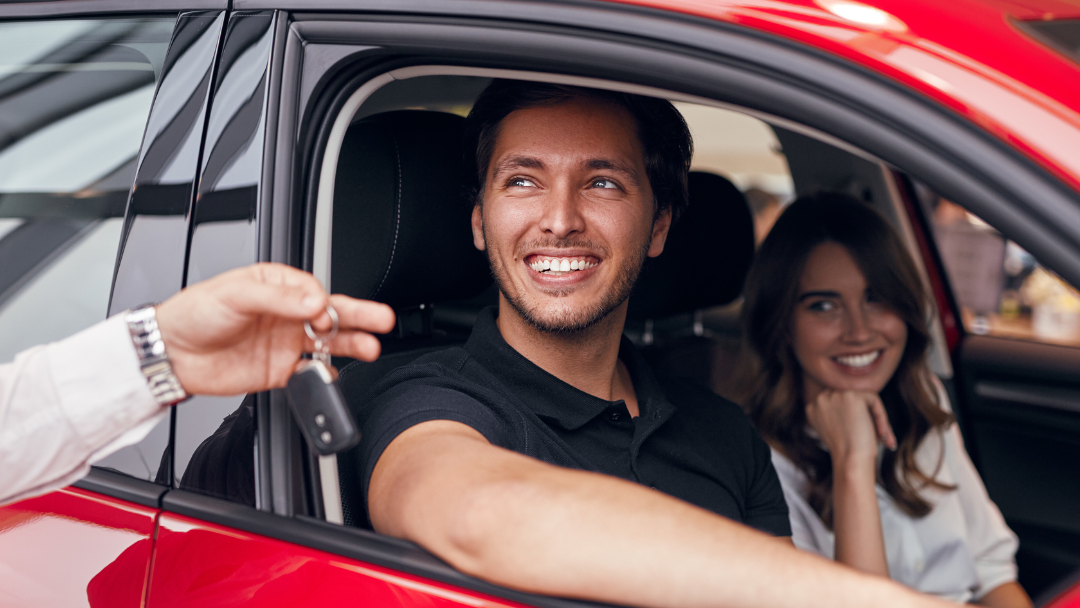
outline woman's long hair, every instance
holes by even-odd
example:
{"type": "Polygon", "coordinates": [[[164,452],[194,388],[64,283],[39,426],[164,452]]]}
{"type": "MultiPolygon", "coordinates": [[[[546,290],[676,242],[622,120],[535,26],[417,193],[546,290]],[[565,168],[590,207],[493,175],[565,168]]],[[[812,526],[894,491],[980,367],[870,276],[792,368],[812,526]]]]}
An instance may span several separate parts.
{"type": "Polygon", "coordinates": [[[801,370],[791,346],[792,322],[804,267],[811,252],[820,244],[831,242],[842,245],[856,261],[871,288],[907,325],[907,343],[896,371],[880,394],[898,441],[897,451],[884,453],[878,475],[879,482],[905,513],[917,518],[926,515],[933,506],[918,493],[928,486],[952,490],[918,467],[915,456],[918,446],[931,429],[949,426],[953,417],[939,406],[925,357],[930,343],[927,321],[930,301],[915,266],[895,232],[878,212],[863,203],[844,195],[827,193],[801,197],[784,211],[761,246],[747,279],[743,309],[744,344],[743,401],[759,433],[804,472],[809,482],[808,502],[831,530],[833,524],[832,459],[817,440],[808,435],[801,370]]]}

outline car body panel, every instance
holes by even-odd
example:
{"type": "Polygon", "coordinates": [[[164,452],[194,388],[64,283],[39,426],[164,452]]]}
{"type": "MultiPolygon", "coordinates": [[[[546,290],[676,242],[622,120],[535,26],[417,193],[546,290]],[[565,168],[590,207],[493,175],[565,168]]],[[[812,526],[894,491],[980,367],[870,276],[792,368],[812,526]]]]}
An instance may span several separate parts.
{"type": "Polygon", "coordinates": [[[423,606],[433,608],[451,608],[463,606],[474,608],[516,608],[522,605],[324,552],[166,512],[160,519],[148,608],[169,608],[189,606],[317,607],[362,603],[371,607],[423,606]]]}
{"type": "Polygon", "coordinates": [[[616,0],[625,3],[704,17],[776,34],[840,56],[894,79],[944,104],[1031,156],[1071,185],[1080,190],[1080,67],[1022,32],[1010,20],[1042,18],[1048,14],[1058,18],[1080,17],[1080,6],[1056,1],[1015,3],[956,0],[948,2],[913,2],[909,0],[870,0],[861,3],[844,0],[719,0],[616,0]],[[844,5],[874,7],[867,20],[881,19],[883,26],[874,26],[841,17],[844,5]]]}
{"type": "Polygon", "coordinates": [[[70,488],[0,508],[0,604],[7,606],[33,606],[41,608],[82,606],[128,608],[137,608],[142,605],[149,568],[157,510],[77,488],[70,488]]]}

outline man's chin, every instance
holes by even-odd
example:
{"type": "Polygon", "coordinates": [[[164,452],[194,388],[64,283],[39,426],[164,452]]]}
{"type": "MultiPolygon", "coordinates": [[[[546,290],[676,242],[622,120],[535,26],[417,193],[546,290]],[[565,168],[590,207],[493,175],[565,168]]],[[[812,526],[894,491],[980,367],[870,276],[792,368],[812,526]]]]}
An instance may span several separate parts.
{"type": "Polygon", "coordinates": [[[504,295],[506,299],[522,319],[529,325],[540,332],[557,335],[569,335],[582,332],[596,325],[609,315],[613,311],[607,307],[597,305],[589,306],[574,306],[566,304],[533,307],[525,306],[515,300],[504,295]]]}

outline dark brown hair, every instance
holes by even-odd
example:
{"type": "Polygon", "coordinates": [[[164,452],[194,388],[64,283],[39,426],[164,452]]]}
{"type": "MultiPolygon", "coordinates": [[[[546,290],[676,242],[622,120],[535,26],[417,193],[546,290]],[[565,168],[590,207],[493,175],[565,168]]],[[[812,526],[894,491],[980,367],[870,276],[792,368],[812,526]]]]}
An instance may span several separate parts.
{"type": "Polygon", "coordinates": [[[685,120],[675,107],[667,100],[619,92],[546,83],[510,80],[494,80],[479,96],[465,122],[463,140],[463,161],[469,200],[479,205],[501,122],[507,116],[517,110],[552,106],[576,99],[597,99],[625,109],[633,116],[637,127],[637,135],[642,145],[646,172],[654,197],[654,218],[670,209],[674,221],[689,203],[687,179],[693,151],[692,138],[685,120]]]}
{"type": "Polygon", "coordinates": [[[918,446],[931,429],[948,427],[953,417],[939,406],[926,359],[930,341],[927,320],[930,301],[915,266],[895,232],[876,210],[845,195],[825,193],[799,198],[784,211],[761,246],[747,278],[743,310],[744,348],[743,399],[749,415],[763,438],[789,458],[809,479],[808,501],[829,528],[833,526],[832,459],[817,440],[808,435],[801,372],[791,345],[791,324],[806,259],[817,246],[830,241],[846,247],[866,278],[870,289],[907,323],[907,343],[896,371],[880,394],[898,441],[898,450],[884,453],[877,480],[906,514],[921,518],[933,508],[918,492],[927,487],[953,489],[935,480],[936,469],[928,474],[919,469],[915,457],[918,446]]]}

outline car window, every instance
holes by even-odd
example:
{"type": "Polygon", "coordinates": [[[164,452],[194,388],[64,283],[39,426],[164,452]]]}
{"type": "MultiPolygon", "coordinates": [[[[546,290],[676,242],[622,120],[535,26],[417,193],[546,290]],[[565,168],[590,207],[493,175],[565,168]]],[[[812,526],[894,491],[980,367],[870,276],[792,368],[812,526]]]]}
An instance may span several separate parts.
{"type": "Polygon", "coordinates": [[[1080,291],[1041,265],[1035,257],[963,207],[921,187],[920,198],[930,222],[939,254],[961,314],[964,329],[969,333],[1080,347],[1080,291]]]}
{"type": "MultiPolygon", "coordinates": [[[[134,180],[137,154],[175,19],[165,18],[90,19],[0,23],[0,261],[0,362],[6,362],[26,348],[66,337],[105,318],[127,198],[134,180]]],[[[111,462],[110,467],[151,478],[155,467],[134,455],[111,462]]]]}

